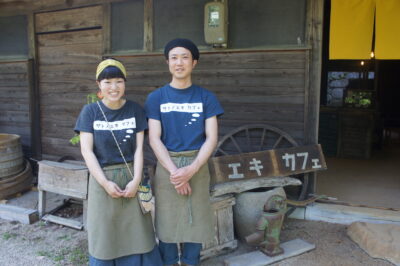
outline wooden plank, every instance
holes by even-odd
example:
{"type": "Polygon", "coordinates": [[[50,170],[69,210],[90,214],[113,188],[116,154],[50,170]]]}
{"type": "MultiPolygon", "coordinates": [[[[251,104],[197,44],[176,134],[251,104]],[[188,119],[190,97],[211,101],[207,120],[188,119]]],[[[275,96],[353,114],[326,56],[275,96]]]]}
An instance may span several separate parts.
{"type": "Polygon", "coordinates": [[[220,245],[212,247],[213,248],[204,249],[202,250],[200,255],[201,259],[202,260],[226,253],[228,253],[234,250],[238,247],[238,243],[237,240],[234,240],[230,241],[220,245]]]}
{"type": "Polygon", "coordinates": [[[219,227],[218,234],[219,244],[222,244],[227,243],[233,240],[234,240],[234,234],[233,217],[233,213],[232,206],[222,208],[217,211],[218,223],[218,229],[219,227]]]}
{"type": "Polygon", "coordinates": [[[32,209],[28,209],[16,206],[3,204],[0,204],[0,218],[6,220],[17,221],[24,224],[31,224],[37,221],[38,219],[38,213],[37,211],[32,209]]]}
{"type": "Polygon", "coordinates": [[[266,187],[273,187],[294,186],[298,186],[302,184],[300,180],[296,178],[288,177],[271,177],[267,178],[260,178],[254,179],[242,180],[231,182],[216,184],[212,185],[210,189],[210,196],[215,197],[231,193],[239,193],[253,189],[257,188],[266,187]]]}
{"type": "Polygon", "coordinates": [[[44,220],[50,222],[59,224],[73,228],[78,230],[82,230],[84,225],[83,224],[82,222],[77,221],[70,219],[65,218],[53,215],[48,214],[44,216],[43,215],[42,220],[44,220]]]}
{"type": "Polygon", "coordinates": [[[153,0],[144,0],[144,50],[147,51],[153,51],[153,19],[154,15],[153,6],[153,0]]]}
{"type": "MultiPolygon", "coordinates": [[[[39,35],[37,41],[37,45],[43,49],[52,47],[65,46],[63,45],[90,44],[94,43],[99,44],[102,40],[102,36],[103,34],[101,29],[96,30],[92,29],[90,30],[85,30],[69,32],[65,32],[48,34],[39,35]]],[[[86,61],[83,62],[87,63],[86,61]]],[[[75,62],[78,63],[80,62],[75,62]]]]}
{"type": "Polygon", "coordinates": [[[245,179],[292,175],[326,169],[327,168],[320,144],[316,145],[302,146],[289,148],[247,153],[243,153],[236,155],[230,155],[210,158],[212,167],[210,167],[211,183],[214,184],[245,179]]]}
{"type": "Polygon", "coordinates": [[[111,4],[107,3],[105,4],[103,4],[103,24],[102,28],[103,32],[103,42],[102,40],[103,48],[103,54],[110,54],[111,52],[111,4]]]}
{"type": "Polygon", "coordinates": [[[89,174],[86,166],[68,163],[61,163],[44,160],[38,162],[39,166],[38,185],[39,190],[42,190],[56,193],[74,197],[81,199],[87,199],[88,186],[88,182],[89,174]]]}
{"type": "Polygon", "coordinates": [[[103,18],[102,6],[94,6],[92,7],[87,7],[72,9],[50,12],[43,13],[39,13],[35,15],[35,23],[36,33],[72,30],[98,27],[102,26],[103,18]]]}

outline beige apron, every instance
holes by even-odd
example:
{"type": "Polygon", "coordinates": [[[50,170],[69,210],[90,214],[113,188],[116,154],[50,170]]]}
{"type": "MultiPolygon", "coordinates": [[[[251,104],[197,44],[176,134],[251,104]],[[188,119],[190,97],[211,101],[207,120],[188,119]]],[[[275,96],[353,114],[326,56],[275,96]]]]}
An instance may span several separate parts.
{"type": "MultiPolygon", "coordinates": [[[[141,254],[149,252],[155,247],[155,237],[150,213],[145,215],[141,212],[137,197],[133,198],[119,198],[115,199],[108,195],[102,186],[98,184],[94,177],[90,175],[89,182],[88,207],[87,225],[89,249],[89,254],[98,259],[107,260],[134,254],[141,254]]],[[[131,178],[124,163],[119,165],[107,166],[103,170],[108,180],[115,182],[123,190],[131,178]]],[[[129,164],[131,168],[133,164],[129,164]]]]}
{"type": "MultiPolygon", "coordinates": [[[[172,243],[180,243],[184,242],[203,243],[208,242],[213,236],[213,229],[209,190],[210,175],[207,164],[203,165],[197,173],[193,176],[189,182],[192,189],[192,194],[188,196],[179,195],[170,181],[170,173],[158,162],[154,182],[154,186],[156,218],[156,230],[158,238],[163,242],[172,243]]],[[[184,152],[170,152],[171,159],[178,168],[189,165],[195,158],[198,151],[186,151],[184,152]]]]}

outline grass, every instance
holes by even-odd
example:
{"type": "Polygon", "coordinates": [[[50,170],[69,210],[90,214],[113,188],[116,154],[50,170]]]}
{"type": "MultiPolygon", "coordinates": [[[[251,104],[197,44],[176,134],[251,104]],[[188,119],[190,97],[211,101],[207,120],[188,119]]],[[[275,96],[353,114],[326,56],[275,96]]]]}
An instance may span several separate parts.
{"type": "Polygon", "coordinates": [[[37,252],[38,257],[39,256],[43,256],[47,257],[57,263],[55,264],[57,265],[61,265],[69,263],[69,264],[74,265],[87,265],[88,263],[88,257],[86,253],[82,251],[83,250],[79,247],[74,247],[76,248],[64,248],[60,250],[54,251],[41,251],[37,252]]]}
{"type": "Polygon", "coordinates": [[[72,238],[68,235],[65,235],[57,237],[57,240],[69,240],[72,238]]]}
{"type": "Polygon", "coordinates": [[[6,232],[4,233],[3,233],[2,237],[4,240],[8,240],[12,238],[14,238],[18,235],[14,233],[10,233],[6,232]]]}

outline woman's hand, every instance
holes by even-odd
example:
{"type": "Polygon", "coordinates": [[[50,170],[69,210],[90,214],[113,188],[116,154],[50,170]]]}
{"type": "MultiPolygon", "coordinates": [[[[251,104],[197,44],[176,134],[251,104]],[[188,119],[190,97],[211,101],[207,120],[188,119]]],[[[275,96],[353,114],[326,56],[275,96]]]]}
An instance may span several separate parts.
{"type": "Polygon", "coordinates": [[[189,183],[183,183],[185,184],[180,184],[178,188],[178,186],[175,186],[175,188],[178,194],[181,195],[191,195],[192,191],[191,187],[189,183]]]}
{"type": "Polygon", "coordinates": [[[118,198],[123,197],[123,192],[116,183],[113,182],[108,180],[109,181],[105,182],[103,186],[107,193],[113,198],[118,198]]]}
{"type": "Polygon", "coordinates": [[[132,180],[126,185],[125,190],[121,191],[123,192],[123,197],[130,198],[131,198],[135,197],[137,192],[139,183],[137,181],[133,180],[132,180]]]}

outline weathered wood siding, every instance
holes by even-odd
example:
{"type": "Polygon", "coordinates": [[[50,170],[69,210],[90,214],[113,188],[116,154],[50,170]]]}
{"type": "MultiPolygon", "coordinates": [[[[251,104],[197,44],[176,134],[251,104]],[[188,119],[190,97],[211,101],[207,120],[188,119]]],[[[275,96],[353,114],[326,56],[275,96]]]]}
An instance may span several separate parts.
{"type": "Polygon", "coordinates": [[[30,65],[29,61],[21,61],[19,62],[12,62],[0,63],[0,133],[16,134],[21,136],[21,141],[25,154],[29,156],[30,152],[31,142],[30,125],[31,127],[30,112],[30,80],[29,76],[30,70],[30,65]]]}
{"type": "MultiPolygon", "coordinates": [[[[85,15],[75,17],[69,16],[71,10],[60,11],[37,14],[35,19],[42,22],[35,29],[42,34],[37,34],[39,67],[39,83],[41,103],[41,119],[42,153],[45,158],[49,155],[57,157],[69,155],[80,160],[79,144],[76,148],[69,143],[69,139],[74,136],[73,129],[78,115],[82,107],[86,102],[86,95],[90,92],[96,91],[95,74],[97,63],[101,60],[102,50],[102,29],[86,29],[99,26],[99,19],[86,20],[85,15]],[[81,25],[83,29],[79,30],[74,26],[74,31],[68,31],[52,33],[43,33],[43,29],[51,31],[66,28],[66,24],[73,25],[81,25]],[[48,21],[53,21],[54,17],[63,17],[58,26],[48,21]],[[70,24],[65,18],[70,17],[70,24]],[[49,26],[44,27],[40,25],[53,25],[49,26]]],[[[102,17],[102,10],[96,6],[88,8],[82,8],[73,12],[79,12],[90,13],[92,17],[102,17]]]]}
{"type": "MultiPolygon", "coordinates": [[[[220,136],[239,126],[250,124],[263,123],[275,126],[289,133],[298,143],[303,143],[304,135],[305,74],[306,51],[301,50],[297,51],[274,51],[230,53],[202,53],[200,60],[193,73],[193,82],[208,89],[216,94],[223,106],[225,113],[220,119],[220,136]]],[[[171,77],[163,56],[135,56],[133,57],[118,57],[126,65],[128,73],[127,92],[128,98],[144,103],[148,93],[170,81],[171,77]]]]}

